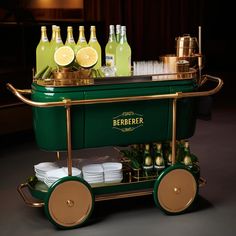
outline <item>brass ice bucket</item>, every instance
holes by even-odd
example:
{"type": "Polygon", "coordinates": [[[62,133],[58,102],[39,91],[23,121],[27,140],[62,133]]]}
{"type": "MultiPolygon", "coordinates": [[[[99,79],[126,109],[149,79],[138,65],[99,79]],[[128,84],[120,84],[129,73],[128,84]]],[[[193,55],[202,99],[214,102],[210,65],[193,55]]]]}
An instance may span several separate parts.
{"type": "Polygon", "coordinates": [[[73,71],[69,69],[62,69],[60,70],[56,70],[52,72],[53,76],[54,85],[57,86],[71,86],[75,85],[75,86],[79,85],[83,85],[90,84],[91,76],[91,70],[89,69],[81,69],[74,71],[73,71]]]}
{"type": "Polygon", "coordinates": [[[186,34],[186,35],[179,37],[176,38],[176,55],[179,57],[191,57],[195,55],[197,53],[198,49],[198,45],[197,38],[195,37],[190,37],[190,35],[186,34]]]}

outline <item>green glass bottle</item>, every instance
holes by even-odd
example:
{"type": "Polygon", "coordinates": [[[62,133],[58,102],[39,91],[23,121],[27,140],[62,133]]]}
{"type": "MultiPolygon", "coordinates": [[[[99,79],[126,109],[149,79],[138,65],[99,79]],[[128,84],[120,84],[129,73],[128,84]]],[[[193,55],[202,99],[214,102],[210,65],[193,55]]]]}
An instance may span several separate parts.
{"type": "Polygon", "coordinates": [[[127,41],[126,31],[126,27],[125,26],[121,26],[121,38],[119,43],[116,48],[116,75],[119,76],[130,76],[131,74],[131,49],[127,41]]]}
{"type": "Polygon", "coordinates": [[[73,30],[72,26],[68,26],[67,29],[67,36],[65,44],[66,46],[70,46],[74,51],[75,46],[76,46],[73,35],[73,30]]]}
{"type": "Polygon", "coordinates": [[[184,165],[189,166],[187,167],[191,168],[193,167],[193,163],[190,151],[189,142],[187,141],[185,141],[184,146],[184,153],[182,161],[184,165]]]}
{"type": "Polygon", "coordinates": [[[102,56],[101,47],[97,39],[96,34],[96,28],[95,26],[91,26],[90,29],[90,35],[89,44],[88,42],[89,46],[90,46],[96,50],[98,54],[98,60],[96,64],[93,68],[94,69],[100,69],[102,64],[102,56]]]}
{"type": "Polygon", "coordinates": [[[172,164],[172,142],[169,142],[169,144],[166,151],[166,161],[168,166],[171,166],[172,164]]]}
{"type": "Polygon", "coordinates": [[[176,161],[178,162],[182,162],[182,161],[184,154],[184,150],[185,140],[178,140],[180,141],[176,141],[176,161]]]}
{"type": "Polygon", "coordinates": [[[75,48],[74,50],[76,55],[77,52],[80,48],[88,46],[88,44],[85,37],[85,31],[84,26],[79,26],[79,35],[77,43],[75,48]]]}
{"type": "Polygon", "coordinates": [[[105,48],[105,62],[106,66],[113,67],[115,66],[116,62],[116,50],[117,44],[115,35],[114,26],[115,25],[110,25],[109,28],[109,38],[105,48]]]}
{"type": "Polygon", "coordinates": [[[145,144],[145,147],[143,155],[143,162],[142,169],[143,167],[144,176],[146,176],[147,177],[152,175],[153,173],[153,160],[151,156],[150,150],[150,146],[149,144],[145,144]]]}
{"type": "Polygon", "coordinates": [[[41,71],[48,66],[49,62],[48,63],[48,59],[50,52],[50,46],[47,35],[47,31],[46,26],[42,26],[41,29],[41,37],[36,49],[36,73],[37,73],[41,71]]]}
{"type": "Polygon", "coordinates": [[[62,40],[61,37],[60,28],[58,25],[55,30],[55,41],[52,42],[50,49],[49,61],[49,65],[51,68],[53,70],[57,68],[57,66],[54,60],[54,54],[56,50],[60,47],[64,45],[62,40]]]}
{"type": "Polygon", "coordinates": [[[160,173],[165,167],[165,161],[163,156],[162,145],[161,143],[154,143],[154,169],[157,174],[161,174],[160,173]]]}
{"type": "Polygon", "coordinates": [[[121,32],[121,25],[117,24],[116,27],[116,40],[118,44],[120,42],[121,32]]]}

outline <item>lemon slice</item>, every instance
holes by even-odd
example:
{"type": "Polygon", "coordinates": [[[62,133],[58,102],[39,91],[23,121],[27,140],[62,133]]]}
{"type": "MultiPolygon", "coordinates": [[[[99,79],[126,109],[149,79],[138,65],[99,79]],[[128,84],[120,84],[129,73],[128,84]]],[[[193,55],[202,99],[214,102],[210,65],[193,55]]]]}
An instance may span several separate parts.
{"type": "Polygon", "coordinates": [[[97,63],[98,59],[98,55],[97,51],[93,48],[89,46],[88,47],[84,47],[80,48],[76,54],[76,61],[80,66],[85,68],[89,68],[93,66],[97,63]]]}
{"type": "Polygon", "coordinates": [[[72,48],[68,46],[63,46],[59,48],[55,51],[54,56],[54,60],[57,65],[62,67],[66,67],[71,65],[74,60],[75,57],[74,52],[72,48]]]}

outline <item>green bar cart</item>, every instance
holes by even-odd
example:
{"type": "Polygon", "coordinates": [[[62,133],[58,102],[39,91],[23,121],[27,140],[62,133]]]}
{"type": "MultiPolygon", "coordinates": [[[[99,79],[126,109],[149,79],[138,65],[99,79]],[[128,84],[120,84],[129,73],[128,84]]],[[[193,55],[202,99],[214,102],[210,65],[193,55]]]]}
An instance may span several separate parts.
{"type": "Polygon", "coordinates": [[[8,89],[23,102],[32,106],[34,130],[37,144],[40,149],[58,153],[67,151],[67,158],[68,176],[60,179],[47,188],[40,180],[33,185],[29,182],[18,185],[18,190],[27,205],[34,207],[44,207],[46,215],[52,223],[61,228],[72,228],[80,226],[87,222],[93,210],[95,202],[99,201],[148,195],[152,194],[156,205],[167,214],[178,214],[189,210],[195,202],[199,187],[205,184],[205,180],[189,168],[176,160],[176,141],[190,138],[194,135],[196,120],[196,97],[207,96],[217,93],[223,85],[221,78],[205,75],[198,79],[196,71],[192,70],[188,72],[174,74],[89,79],[77,80],[68,82],[48,80],[33,81],[31,90],[22,90],[14,88],[11,84],[7,84],[8,89]],[[125,177],[121,183],[112,183],[90,184],[83,179],[72,175],[73,150],[109,146],[126,146],[130,144],[136,144],[158,142],[171,141],[172,154],[171,165],[167,167],[158,175],[146,178],[138,176],[136,170],[131,169],[127,160],[123,159],[123,173],[125,177]],[[211,90],[201,91],[202,85],[211,82],[217,84],[211,90]],[[27,188],[34,200],[25,193],[27,188]],[[28,94],[32,98],[27,98],[28,94]]]}

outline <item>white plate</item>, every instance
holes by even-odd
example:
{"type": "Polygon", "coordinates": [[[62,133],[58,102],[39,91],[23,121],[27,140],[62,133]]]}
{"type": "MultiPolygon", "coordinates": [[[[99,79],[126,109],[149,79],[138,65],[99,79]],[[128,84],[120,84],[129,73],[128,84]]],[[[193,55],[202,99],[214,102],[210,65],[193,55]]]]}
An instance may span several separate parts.
{"type": "Polygon", "coordinates": [[[54,162],[42,162],[44,163],[40,163],[36,165],[34,165],[35,172],[41,173],[45,173],[45,172],[53,169],[57,169],[60,167],[54,162]]]}
{"type": "Polygon", "coordinates": [[[82,171],[88,173],[99,173],[103,172],[103,168],[101,164],[89,164],[91,165],[87,165],[82,168],[82,171]]]}
{"type": "Polygon", "coordinates": [[[119,183],[124,179],[122,178],[118,178],[120,179],[110,180],[108,179],[107,181],[106,178],[104,182],[107,183],[119,183]]]}
{"type": "MultiPolygon", "coordinates": [[[[48,179],[53,178],[51,179],[56,179],[56,178],[58,179],[63,177],[68,176],[68,169],[64,167],[63,167],[61,168],[60,168],[52,170],[46,172],[46,176],[48,179]]],[[[72,176],[77,176],[81,174],[81,171],[77,168],[73,167],[72,170],[72,176]]]]}
{"type": "MultiPolygon", "coordinates": [[[[81,170],[75,167],[72,167],[72,176],[77,176],[81,175],[81,170]]],[[[66,167],[62,167],[63,171],[67,174],[65,175],[68,175],[68,168],[66,167]]]]}
{"type": "Polygon", "coordinates": [[[122,169],[122,164],[118,162],[106,162],[102,164],[104,171],[118,171],[122,169]]]}

